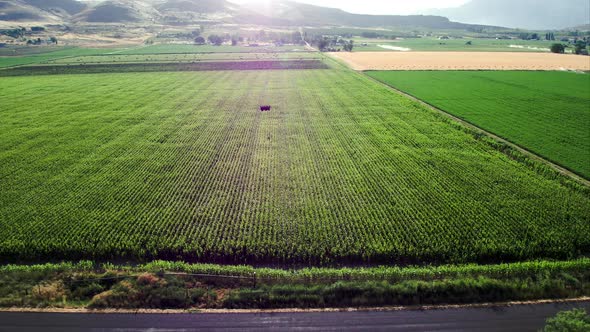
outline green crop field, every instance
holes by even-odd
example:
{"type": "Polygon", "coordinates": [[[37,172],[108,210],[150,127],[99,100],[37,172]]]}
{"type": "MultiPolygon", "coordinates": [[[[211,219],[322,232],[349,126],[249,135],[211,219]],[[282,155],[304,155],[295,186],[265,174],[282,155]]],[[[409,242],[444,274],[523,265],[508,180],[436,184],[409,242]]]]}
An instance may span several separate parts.
{"type": "Polygon", "coordinates": [[[111,54],[92,56],[85,56],[62,58],[46,62],[50,64],[74,64],[131,63],[160,62],[172,62],[177,63],[203,61],[228,61],[239,60],[243,61],[258,60],[285,60],[308,59],[320,59],[321,55],[317,52],[277,52],[273,53],[188,53],[172,54],[168,53],[156,54],[127,55],[115,54],[111,54]]]}
{"type": "Polygon", "coordinates": [[[62,51],[74,48],[69,46],[48,46],[50,45],[42,46],[34,46],[26,45],[12,46],[8,46],[0,47],[0,57],[5,56],[27,56],[58,51],[62,51]]]}
{"type": "Polygon", "coordinates": [[[284,70],[325,69],[329,68],[327,63],[318,59],[309,59],[305,60],[280,60],[222,61],[182,62],[178,63],[166,62],[132,63],[106,63],[90,64],[68,65],[44,65],[24,66],[7,69],[0,71],[0,77],[19,76],[31,76],[48,75],[114,73],[143,72],[173,72],[204,71],[245,70],[284,70]]]}
{"type": "Polygon", "coordinates": [[[0,257],[3,261],[63,259],[180,259],[203,262],[246,263],[372,264],[490,262],[544,258],[570,258],[590,253],[590,191],[552,172],[506,155],[487,138],[474,135],[459,125],[357,73],[334,65],[333,69],[305,70],[82,74],[0,78],[0,257]],[[259,112],[258,106],[273,105],[272,112],[259,112]]]}
{"type": "Polygon", "coordinates": [[[158,44],[148,46],[133,48],[118,52],[118,54],[138,55],[145,54],[169,54],[167,53],[177,54],[188,53],[186,54],[197,53],[247,53],[284,52],[290,52],[305,51],[305,46],[292,45],[278,46],[271,45],[267,46],[251,47],[243,45],[234,46],[224,45],[219,46],[209,45],[179,44],[158,44]]]}
{"type": "Polygon", "coordinates": [[[28,47],[0,49],[0,68],[16,66],[49,63],[77,64],[81,63],[144,62],[172,62],[217,60],[256,59],[272,58],[283,59],[293,59],[313,57],[313,53],[307,52],[303,46],[264,46],[258,47],[236,46],[186,45],[158,44],[156,45],[128,48],[109,48],[102,49],[66,47],[28,47]]]}
{"type": "Polygon", "coordinates": [[[402,39],[395,41],[384,39],[383,40],[359,38],[356,39],[354,51],[358,52],[377,51],[390,51],[387,46],[407,48],[413,51],[459,51],[463,52],[467,51],[488,52],[549,52],[550,46],[555,42],[549,41],[505,40],[498,40],[490,38],[466,38],[456,39],[441,40],[437,38],[412,38],[402,39]],[[471,41],[471,45],[466,44],[471,41]]]}
{"type": "MultiPolygon", "coordinates": [[[[43,47],[35,48],[31,47],[31,49],[26,56],[0,56],[0,68],[6,67],[26,65],[35,64],[57,59],[71,57],[87,55],[91,55],[106,54],[117,50],[115,49],[103,49],[81,48],[59,48],[49,47],[41,48],[43,47]]],[[[22,53],[25,51],[20,51],[16,54],[22,53]]]]}
{"type": "Polygon", "coordinates": [[[419,98],[433,105],[498,135],[568,168],[589,179],[590,176],[590,75],[560,72],[460,72],[422,71],[424,72],[368,72],[373,77],[419,98]]]}

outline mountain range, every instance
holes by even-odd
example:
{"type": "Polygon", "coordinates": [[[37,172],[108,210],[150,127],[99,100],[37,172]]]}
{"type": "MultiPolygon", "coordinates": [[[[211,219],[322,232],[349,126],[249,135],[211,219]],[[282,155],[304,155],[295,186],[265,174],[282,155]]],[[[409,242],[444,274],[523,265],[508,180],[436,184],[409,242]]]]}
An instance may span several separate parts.
{"type": "Polygon", "coordinates": [[[456,8],[428,11],[426,15],[366,15],[349,13],[339,9],[322,7],[285,0],[276,0],[264,5],[254,3],[246,5],[239,5],[223,0],[89,0],[85,1],[69,0],[0,0],[0,21],[70,22],[111,23],[171,23],[180,24],[198,20],[213,20],[228,23],[297,26],[343,26],[366,27],[419,27],[433,29],[466,29],[478,26],[499,26],[538,29],[561,28],[590,24],[590,0],[564,0],[560,1],[538,0],[473,0],[463,6],[456,8]]]}
{"type": "Polygon", "coordinates": [[[590,0],[584,0],[491,0],[473,0],[460,7],[426,11],[427,14],[444,16],[456,21],[475,24],[502,26],[516,28],[544,30],[545,29],[561,29],[590,24],[590,0]]]}
{"type": "Polygon", "coordinates": [[[408,27],[421,27],[433,29],[469,28],[469,25],[452,22],[445,17],[416,15],[411,16],[389,15],[363,15],[349,13],[339,9],[321,7],[284,0],[273,1],[271,6],[264,7],[254,4],[240,6],[224,0],[92,0],[88,1],[64,0],[0,0],[0,20],[15,21],[94,23],[171,23],[180,24],[189,22],[212,20],[228,23],[294,26],[344,26],[367,27],[387,26],[408,27]]]}

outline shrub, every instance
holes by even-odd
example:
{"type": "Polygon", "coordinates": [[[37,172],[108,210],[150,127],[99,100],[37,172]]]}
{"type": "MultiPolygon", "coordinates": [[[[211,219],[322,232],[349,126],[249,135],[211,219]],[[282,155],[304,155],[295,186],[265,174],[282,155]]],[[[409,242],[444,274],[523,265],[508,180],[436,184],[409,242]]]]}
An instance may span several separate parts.
{"type": "Polygon", "coordinates": [[[98,294],[99,294],[105,291],[105,287],[102,285],[98,283],[94,282],[87,285],[83,285],[75,288],[72,292],[72,297],[76,299],[81,299],[79,300],[91,298],[98,294]]]}
{"type": "Polygon", "coordinates": [[[566,311],[558,313],[556,317],[548,319],[546,327],[544,328],[544,332],[581,332],[590,331],[590,317],[584,309],[575,309],[570,311],[566,311]]]}
{"type": "Polygon", "coordinates": [[[94,296],[88,307],[93,308],[187,308],[195,305],[201,303],[207,290],[200,288],[187,288],[184,282],[176,278],[161,279],[152,274],[145,273],[138,276],[135,280],[127,281],[123,281],[116,285],[110,290],[94,296]]]}
{"type": "Polygon", "coordinates": [[[50,302],[54,302],[62,299],[66,295],[64,286],[62,281],[55,281],[48,283],[42,283],[37,285],[32,288],[31,292],[34,298],[41,301],[50,302]]]}
{"type": "Polygon", "coordinates": [[[565,46],[562,44],[556,43],[552,45],[550,49],[551,49],[551,52],[561,54],[565,53],[565,46]]]}
{"type": "Polygon", "coordinates": [[[137,277],[137,283],[139,286],[156,285],[160,280],[159,278],[152,274],[147,273],[143,273],[137,277]]]}

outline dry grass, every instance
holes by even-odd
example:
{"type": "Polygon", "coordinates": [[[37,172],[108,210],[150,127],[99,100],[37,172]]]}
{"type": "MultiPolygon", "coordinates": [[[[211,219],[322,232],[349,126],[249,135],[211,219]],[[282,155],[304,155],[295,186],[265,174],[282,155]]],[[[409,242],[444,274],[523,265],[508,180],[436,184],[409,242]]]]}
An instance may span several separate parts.
{"type": "Polygon", "coordinates": [[[33,296],[39,300],[45,300],[43,301],[54,302],[60,299],[65,296],[65,288],[62,281],[54,281],[49,283],[41,283],[31,289],[33,296]]]}
{"type": "Polygon", "coordinates": [[[585,56],[544,53],[521,53],[499,52],[361,52],[355,53],[341,52],[339,53],[330,53],[330,55],[345,62],[355,70],[575,70],[590,71],[590,57],[585,56]]]}

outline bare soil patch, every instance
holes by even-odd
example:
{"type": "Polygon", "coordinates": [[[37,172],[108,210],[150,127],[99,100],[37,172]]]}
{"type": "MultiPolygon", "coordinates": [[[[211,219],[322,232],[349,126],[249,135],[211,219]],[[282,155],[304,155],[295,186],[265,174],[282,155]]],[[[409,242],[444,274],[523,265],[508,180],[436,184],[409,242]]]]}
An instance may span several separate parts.
{"type": "Polygon", "coordinates": [[[545,53],[478,52],[361,52],[355,53],[342,52],[329,54],[333,57],[342,60],[355,70],[488,70],[573,70],[590,71],[590,57],[586,56],[545,53]]]}

